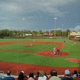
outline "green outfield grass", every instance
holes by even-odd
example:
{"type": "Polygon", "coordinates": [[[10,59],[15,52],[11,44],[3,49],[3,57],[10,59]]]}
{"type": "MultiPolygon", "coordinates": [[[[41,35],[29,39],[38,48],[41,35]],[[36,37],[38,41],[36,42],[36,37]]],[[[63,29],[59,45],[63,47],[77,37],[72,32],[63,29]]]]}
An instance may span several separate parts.
{"type": "Polygon", "coordinates": [[[50,66],[54,67],[52,66],[59,67],[78,67],[80,66],[79,63],[71,62],[70,62],[65,59],[70,58],[75,58],[80,59],[80,43],[75,43],[71,41],[70,41],[67,39],[33,39],[27,38],[29,39],[25,38],[27,39],[0,39],[0,42],[17,42],[16,44],[0,45],[0,57],[0,61],[12,62],[19,63],[31,64],[38,65],[46,66],[50,66]],[[53,49],[53,47],[57,47],[59,45],[53,44],[34,44],[33,47],[24,47],[24,45],[28,44],[27,42],[23,43],[24,42],[20,43],[19,42],[22,41],[32,41],[30,42],[34,41],[37,42],[35,41],[39,41],[43,42],[41,41],[48,42],[64,42],[65,40],[65,44],[64,47],[61,48],[61,52],[66,52],[70,55],[63,57],[56,57],[58,58],[54,57],[49,57],[41,56],[37,54],[36,53],[40,51],[45,51],[49,50],[48,51],[53,49]],[[16,50],[16,52],[12,52],[2,51],[1,50],[16,50]],[[29,52],[20,52],[17,50],[24,50],[29,52]]]}

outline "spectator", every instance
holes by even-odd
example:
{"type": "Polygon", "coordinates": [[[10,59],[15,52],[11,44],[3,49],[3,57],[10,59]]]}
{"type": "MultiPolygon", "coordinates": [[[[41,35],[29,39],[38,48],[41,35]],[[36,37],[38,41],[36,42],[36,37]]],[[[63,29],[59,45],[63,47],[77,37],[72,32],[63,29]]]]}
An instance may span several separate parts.
{"type": "Polygon", "coordinates": [[[22,72],[24,76],[24,80],[28,79],[28,78],[24,73],[24,71],[20,71],[22,72]]]}
{"type": "Polygon", "coordinates": [[[49,79],[47,74],[45,73],[44,75],[46,76],[47,80],[49,79]]]}
{"type": "Polygon", "coordinates": [[[71,77],[70,72],[69,70],[65,70],[65,76],[60,80],[75,80],[71,77]]]}
{"type": "Polygon", "coordinates": [[[24,71],[21,71],[18,76],[18,80],[27,80],[27,78],[24,74],[24,71]]]}
{"type": "Polygon", "coordinates": [[[78,73],[78,77],[80,78],[80,70],[78,73]]]}
{"type": "Polygon", "coordinates": [[[20,72],[18,76],[18,80],[24,80],[24,76],[23,72],[20,72]]]}
{"type": "Polygon", "coordinates": [[[3,78],[4,77],[0,76],[0,80],[3,80],[3,78]]]}
{"type": "Polygon", "coordinates": [[[47,76],[46,78],[44,71],[40,70],[42,71],[39,71],[39,75],[38,80],[47,80],[47,76]]]}
{"type": "Polygon", "coordinates": [[[7,73],[7,77],[4,77],[4,80],[15,80],[14,77],[11,76],[11,71],[8,71],[7,73]]]}
{"type": "Polygon", "coordinates": [[[74,80],[80,80],[80,72],[78,72],[78,77],[75,77],[74,80]]]}
{"type": "Polygon", "coordinates": [[[38,80],[39,74],[39,73],[38,71],[35,77],[35,80],[38,80]]]}
{"type": "Polygon", "coordinates": [[[72,78],[78,77],[78,73],[77,70],[74,70],[74,73],[72,74],[72,78]]]}
{"type": "Polygon", "coordinates": [[[51,78],[50,76],[49,80],[61,80],[57,75],[57,71],[55,70],[51,70],[50,74],[51,78]]]}
{"type": "Polygon", "coordinates": [[[32,71],[29,75],[29,76],[28,80],[35,80],[34,77],[34,75],[32,71]]]}

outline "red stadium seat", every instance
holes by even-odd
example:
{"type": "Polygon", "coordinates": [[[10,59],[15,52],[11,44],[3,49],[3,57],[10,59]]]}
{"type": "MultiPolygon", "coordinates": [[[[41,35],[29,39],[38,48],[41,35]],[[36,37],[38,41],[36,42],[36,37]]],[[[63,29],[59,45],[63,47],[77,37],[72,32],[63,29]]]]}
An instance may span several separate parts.
{"type": "Polygon", "coordinates": [[[75,77],[74,80],[80,80],[80,77],[75,77]]]}

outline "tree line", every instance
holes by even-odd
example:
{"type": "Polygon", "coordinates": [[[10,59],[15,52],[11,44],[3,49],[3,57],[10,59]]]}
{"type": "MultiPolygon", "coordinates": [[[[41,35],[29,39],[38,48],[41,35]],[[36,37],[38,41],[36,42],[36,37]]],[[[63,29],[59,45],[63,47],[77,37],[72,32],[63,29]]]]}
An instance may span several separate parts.
{"type": "Polygon", "coordinates": [[[33,30],[35,31],[25,30],[15,30],[3,29],[5,30],[0,30],[0,37],[3,37],[1,38],[6,37],[16,37],[16,36],[20,37],[24,37],[26,33],[27,34],[32,34],[32,36],[58,36],[56,37],[62,36],[67,37],[68,35],[69,32],[70,34],[70,30],[63,31],[61,30],[54,30],[48,31],[44,31],[40,30],[38,31],[33,30]]]}

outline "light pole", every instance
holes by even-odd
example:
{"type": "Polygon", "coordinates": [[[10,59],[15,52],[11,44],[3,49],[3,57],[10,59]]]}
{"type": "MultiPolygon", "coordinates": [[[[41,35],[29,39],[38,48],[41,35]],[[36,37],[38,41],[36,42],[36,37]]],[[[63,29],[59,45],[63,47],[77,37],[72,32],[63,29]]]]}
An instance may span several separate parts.
{"type": "Polygon", "coordinates": [[[55,22],[55,34],[54,34],[56,38],[56,23],[57,17],[54,18],[55,22]]]}
{"type": "Polygon", "coordinates": [[[63,36],[63,28],[64,24],[62,24],[62,38],[63,36]]]}

